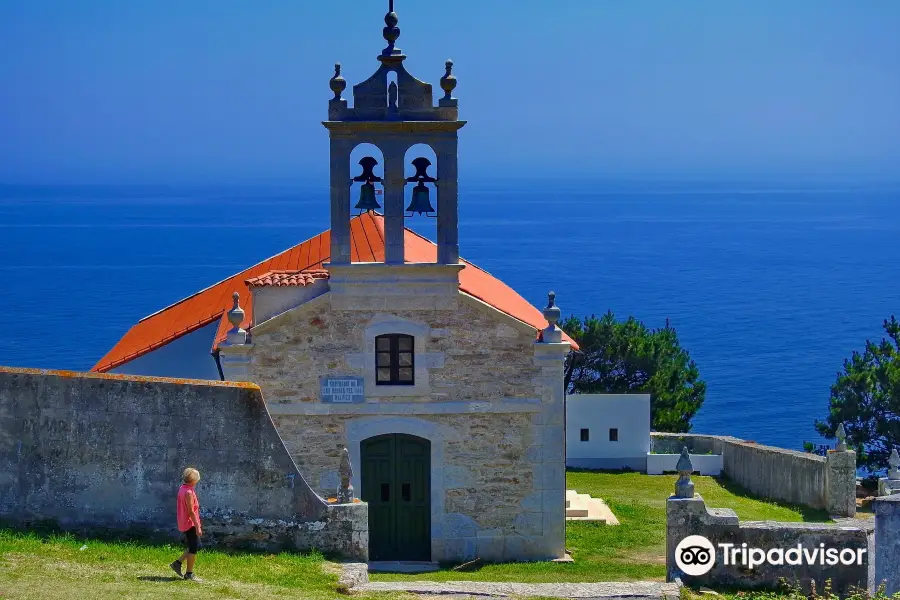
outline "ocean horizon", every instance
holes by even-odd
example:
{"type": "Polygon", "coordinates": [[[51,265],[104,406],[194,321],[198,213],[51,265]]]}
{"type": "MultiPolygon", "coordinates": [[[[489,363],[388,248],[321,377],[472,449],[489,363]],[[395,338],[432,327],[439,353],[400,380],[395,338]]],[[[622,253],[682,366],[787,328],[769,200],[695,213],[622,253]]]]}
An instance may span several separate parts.
{"type": "MultiPolygon", "coordinates": [[[[900,311],[900,280],[896,277],[900,248],[900,185],[859,185],[809,182],[759,185],[723,181],[702,183],[626,182],[568,185],[518,182],[460,186],[460,255],[506,282],[536,307],[544,307],[549,289],[555,291],[564,316],[614,313],[621,319],[632,315],[654,329],[670,321],[708,385],[706,402],[693,421],[694,432],[730,435],[799,450],[804,440],[820,442],[812,422],[827,415],[829,391],[843,362],[868,339],[883,338],[882,320],[900,311]]],[[[6,331],[0,338],[0,365],[87,371],[137,320],[329,228],[326,182],[284,185],[0,186],[0,274],[4,275],[0,298],[6,331]]],[[[408,226],[434,240],[434,219],[407,219],[408,226]]]]}

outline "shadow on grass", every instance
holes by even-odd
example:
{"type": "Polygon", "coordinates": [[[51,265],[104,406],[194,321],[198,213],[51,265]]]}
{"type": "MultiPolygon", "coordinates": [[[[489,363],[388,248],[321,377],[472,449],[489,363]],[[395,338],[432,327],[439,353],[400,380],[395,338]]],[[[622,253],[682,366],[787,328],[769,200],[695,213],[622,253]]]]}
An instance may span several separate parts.
{"type": "Polygon", "coordinates": [[[566,467],[566,473],[590,473],[617,474],[636,473],[640,474],[644,472],[635,470],[629,468],[615,469],[594,469],[570,467],[566,467]]]}
{"type": "Polygon", "coordinates": [[[803,505],[799,505],[773,499],[762,497],[751,492],[736,482],[724,475],[713,478],[723,489],[736,496],[754,500],[761,500],[780,507],[796,511],[800,514],[804,522],[818,522],[822,523],[833,522],[827,511],[803,505]]]}
{"type": "MultiPolygon", "coordinates": [[[[170,534],[146,528],[136,527],[126,530],[120,530],[98,527],[79,527],[63,528],[54,520],[41,520],[14,522],[0,518],[0,534],[37,537],[42,543],[52,542],[54,538],[60,538],[76,542],[101,542],[111,544],[129,544],[150,548],[181,551],[184,545],[183,536],[176,536],[174,526],[170,534]]],[[[229,556],[250,555],[266,556],[276,554],[302,556],[307,556],[312,553],[320,554],[325,560],[341,561],[340,556],[320,552],[316,550],[300,551],[288,548],[274,552],[270,549],[261,549],[250,546],[227,546],[220,544],[209,544],[205,542],[204,549],[229,556]]]]}
{"type": "Polygon", "coordinates": [[[154,582],[166,582],[183,581],[183,579],[175,576],[168,577],[158,576],[140,576],[136,578],[141,581],[154,582]]]}

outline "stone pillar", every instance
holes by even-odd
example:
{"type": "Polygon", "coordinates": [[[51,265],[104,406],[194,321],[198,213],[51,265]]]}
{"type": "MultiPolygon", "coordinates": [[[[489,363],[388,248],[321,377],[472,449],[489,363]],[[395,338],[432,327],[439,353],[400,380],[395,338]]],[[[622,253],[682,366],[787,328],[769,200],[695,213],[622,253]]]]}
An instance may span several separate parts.
{"type": "Polygon", "coordinates": [[[459,259],[458,222],[458,139],[454,137],[434,143],[434,149],[437,159],[437,180],[436,184],[438,205],[437,242],[438,248],[437,263],[442,264],[457,264],[459,259]]]}
{"type": "Polygon", "coordinates": [[[562,340],[562,331],[555,325],[559,318],[559,311],[554,302],[555,295],[551,291],[549,304],[543,313],[548,320],[548,327],[542,330],[542,340],[535,343],[535,363],[542,369],[538,383],[542,390],[542,406],[539,425],[535,428],[540,432],[540,463],[536,464],[535,490],[541,490],[542,512],[543,552],[533,558],[562,558],[565,554],[565,461],[564,364],[572,345],[562,340]]]}
{"type": "Polygon", "coordinates": [[[832,515],[847,517],[853,517],[856,513],[856,453],[847,449],[845,432],[842,424],[840,424],[837,433],[838,442],[835,450],[829,450],[826,457],[826,510],[832,515]]]}
{"type": "Polygon", "coordinates": [[[885,583],[887,596],[900,592],[900,493],[894,495],[876,498],[873,503],[875,515],[875,586],[885,583]]]}
{"type": "Polygon", "coordinates": [[[384,158],[384,182],[385,246],[385,264],[403,264],[405,260],[404,243],[405,234],[404,213],[404,188],[405,184],[404,171],[404,148],[398,144],[392,143],[381,146],[384,158]]]}
{"type": "Polygon", "coordinates": [[[332,135],[330,142],[330,200],[331,234],[330,263],[335,264],[347,264],[351,263],[350,242],[350,200],[351,178],[349,161],[353,143],[349,140],[344,138],[337,138],[332,135]]]}
{"type": "Polygon", "coordinates": [[[900,493],[900,454],[898,454],[897,448],[893,448],[888,461],[889,468],[887,477],[880,478],[878,485],[878,496],[888,496],[896,493],[900,493]]]}
{"type": "Polygon", "coordinates": [[[238,292],[233,293],[233,308],[226,314],[233,327],[226,333],[226,341],[219,348],[219,361],[225,381],[250,381],[249,370],[249,353],[252,347],[248,342],[248,333],[241,327],[245,317],[245,313],[239,304],[240,296],[238,292]]]}

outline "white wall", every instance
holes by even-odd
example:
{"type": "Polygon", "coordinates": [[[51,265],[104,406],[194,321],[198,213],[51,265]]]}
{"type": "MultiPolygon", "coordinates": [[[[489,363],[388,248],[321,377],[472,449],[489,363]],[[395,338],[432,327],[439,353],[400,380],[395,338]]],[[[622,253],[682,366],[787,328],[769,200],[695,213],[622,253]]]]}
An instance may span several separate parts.
{"type": "Polygon", "coordinates": [[[647,454],[650,450],[650,394],[573,394],[566,397],[566,465],[575,468],[620,469],[627,468],[646,471],[647,454]],[[618,441],[610,441],[610,428],[618,429],[618,441]],[[589,441],[581,442],[581,429],[589,429],[589,441]]]}
{"type": "Polygon", "coordinates": [[[112,373],[151,376],[216,380],[221,380],[214,358],[210,353],[219,324],[219,319],[209,324],[129,362],[108,371],[112,373]]]}

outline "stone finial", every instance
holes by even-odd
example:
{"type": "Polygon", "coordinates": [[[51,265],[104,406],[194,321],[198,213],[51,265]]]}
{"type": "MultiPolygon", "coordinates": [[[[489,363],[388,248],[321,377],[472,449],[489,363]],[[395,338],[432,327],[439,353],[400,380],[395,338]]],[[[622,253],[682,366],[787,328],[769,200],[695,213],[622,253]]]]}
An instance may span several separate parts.
{"type": "Polygon", "coordinates": [[[340,63],[335,63],[335,74],[330,80],[330,88],[334,94],[333,100],[341,100],[341,94],[346,88],[347,84],[345,79],[341,75],[341,67],[340,63]]]}
{"type": "Polygon", "coordinates": [[[560,343],[562,340],[562,330],[556,325],[562,313],[559,308],[555,303],[556,292],[550,291],[548,295],[548,305],[543,311],[543,315],[548,323],[548,327],[542,330],[542,338],[544,343],[560,343]]]}
{"type": "Polygon", "coordinates": [[[679,498],[694,498],[694,484],[691,479],[691,475],[694,469],[690,457],[688,448],[685,446],[682,451],[679,459],[676,465],[676,469],[679,474],[679,478],[676,483],[675,488],[675,496],[679,498]]]}
{"type": "Polygon", "coordinates": [[[843,423],[840,423],[837,428],[836,433],[837,442],[835,450],[841,452],[847,452],[846,438],[846,434],[845,429],[843,423]]]}
{"type": "Polygon", "coordinates": [[[888,479],[894,481],[900,481],[900,456],[896,447],[894,447],[888,460],[889,468],[888,475],[888,479]]]}
{"type": "Polygon", "coordinates": [[[452,100],[452,92],[455,88],[457,84],[457,78],[451,73],[453,65],[452,60],[448,59],[445,63],[446,72],[440,80],[440,85],[445,94],[442,100],[452,100]]]}
{"type": "Polygon", "coordinates": [[[340,486],[337,492],[338,502],[344,504],[353,502],[354,489],[350,482],[353,474],[348,448],[344,447],[341,453],[341,460],[339,472],[340,478],[340,486]]]}
{"type": "Polygon", "coordinates": [[[555,327],[561,315],[561,311],[558,306],[555,305],[555,299],[556,295],[554,291],[550,291],[548,295],[548,305],[543,311],[543,315],[551,327],[555,327]]]}
{"type": "Polygon", "coordinates": [[[397,15],[394,11],[394,4],[393,0],[389,0],[389,10],[384,18],[385,26],[383,29],[383,37],[388,42],[388,46],[381,52],[383,56],[401,55],[401,50],[395,47],[395,43],[400,35],[400,30],[397,26],[399,20],[397,15]]]}
{"type": "Polygon", "coordinates": [[[232,294],[233,302],[233,308],[227,313],[227,317],[232,327],[227,333],[227,340],[229,344],[241,344],[246,343],[246,331],[240,327],[245,317],[245,312],[239,305],[240,295],[237,291],[232,294]]]}

